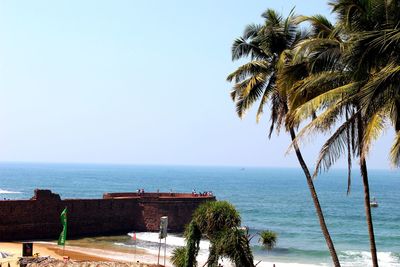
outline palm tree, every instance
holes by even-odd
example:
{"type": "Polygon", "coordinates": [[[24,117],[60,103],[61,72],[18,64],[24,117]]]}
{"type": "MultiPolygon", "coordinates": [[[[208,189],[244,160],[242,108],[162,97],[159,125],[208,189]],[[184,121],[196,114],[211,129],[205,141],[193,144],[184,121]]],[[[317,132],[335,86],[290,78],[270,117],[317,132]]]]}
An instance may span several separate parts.
{"type": "Polygon", "coordinates": [[[250,247],[247,231],[240,227],[240,216],[234,207],[229,203],[225,201],[217,201],[215,202],[207,202],[199,206],[194,213],[192,219],[185,232],[186,243],[186,247],[174,253],[174,259],[176,259],[176,266],[179,267],[182,259],[182,255],[184,252],[184,267],[190,267],[197,266],[196,258],[199,251],[200,239],[203,237],[207,238],[210,242],[209,256],[206,265],[212,267],[217,266],[218,260],[222,257],[227,257],[237,266],[244,266],[255,267],[252,253],[250,247]]]}
{"type": "Polygon", "coordinates": [[[269,230],[265,230],[260,233],[260,237],[259,242],[268,250],[270,250],[274,248],[276,244],[277,240],[277,234],[274,232],[269,230]]]}
{"type": "Polygon", "coordinates": [[[399,43],[400,39],[398,27],[400,19],[399,9],[400,5],[399,1],[372,0],[368,1],[350,0],[331,1],[332,8],[338,15],[338,26],[325,38],[315,37],[305,42],[300,50],[307,52],[302,57],[310,60],[311,64],[315,58],[322,58],[322,68],[312,70],[307,78],[297,84],[292,90],[293,96],[291,105],[293,121],[304,119],[319,109],[326,110],[320,116],[301,131],[300,136],[305,135],[312,130],[324,131],[331,128],[345,114],[345,121],[323,146],[317,164],[316,173],[322,168],[328,169],[343,153],[346,147],[348,151],[349,169],[351,164],[351,156],[358,156],[364,187],[364,200],[373,266],[378,266],[378,262],[372,220],[367,167],[365,159],[373,140],[377,139],[385,126],[385,121],[391,121],[397,133],[396,139],[391,151],[392,161],[395,165],[399,165],[400,153],[400,123],[399,116],[400,100],[397,87],[400,80],[399,53],[399,43]],[[334,54],[325,48],[327,44],[333,47],[334,54]]]}
{"type": "MultiPolygon", "coordinates": [[[[333,54],[335,64],[319,64],[320,69],[311,69],[309,76],[299,82],[291,89],[293,94],[291,105],[292,116],[291,121],[297,123],[319,110],[325,110],[317,119],[313,120],[298,134],[302,136],[314,131],[326,131],[331,129],[345,115],[345,121],[326,142],[322,148],[316,166],[314,176],[323,168],[328,170],[343,153],[347,150],[349,175],[348,176],[348,194],[350,191],[350,181],[351,158],[358,155],[360,159],[359,164],[364,186],[364,202],[366,210],[366,216],[370,239],[371,254],[373,261],[373,265],[377,267],[377,262],[375,240],[372,223],[372,218],[370,206],[368,175],[365,157],[362,153],[365,149],[365,126],[372,121],[366,117],[362,117],[360,104],[357,95],[365,82],[359,79],[354,79],[353,73],[357,72],[355,66],[347,63],[344,53],[348,51],[344,50],[339,53],[333,54]],[[307,95],[304,99],[303,95],[307,95]]],[[[312,55],[310,63],[315,57],[322,58],[329,63],[332,61],[332,53],[328,50],[322,51],[321,47],[325,49],[328,42],[332,49],[345,47],[347,44],[342,42],[338,36],[338,31],[336,30],[327,38],[318,37],[306,42],[300,49],[305,50],[307,54],[302,57],[307,58],[312,55]],[[313,49],[309,49],[309,42],[313,45],[313,49]],[[327,52],[330,57],[326,57],[327,52]]],[[[376,129],[376,123],[370,125],[376,129]]]]}
{"type": "MultiPolygon", "coordinates": [[[[256,25],[252,24],[247,26],[242,37],[235,40],[232,47],[232,59],[236,60],[250,57],[250,61],[241,66],[227,77],[227,80],[236,83],[231,92],[231,96],[236,105],[236,110],[239,117],[242,118],[247,110],[259,100],[260,101],[257,112],[257,121],[259,121],[266,103],[271,101],[271,124],[269,132],[269,138],[275,129],[279,132],[285,122],[286,116],[288,112],[288,96],[285,90],[288,86],[284,84],[277,83],[280,69],[287,64],[290,59],[290,50],[294,48],[299,41],[304,40],[308,35],[298,30],[293,12],[285,19],[273,10],[269,9],[261,15],[265,20],[264,25],[256,25]]],[[[306,178],[307,184],[309,188],[320,224],[321,230],[325,238],[333,262],[335,266],[340,266],[339,260],[329,233],[310,172],[304,160],[298,145],[295,141],[293,145],[295,152],[306,178]]],[[[296,140],[296,134],[293,126],[289,126],[285,128],[290,134],[292,141],[296,140]]]]}
{"type": "Polygon", "coordinates": [[[172,252],[171,260],[172,264],[176,267],[183,267],[185,266],[185,262],[186,248],[184,247],[176,247],[172,252]]]}
{"type": "Polygon", "coordinates": [[[357,97],[363,85],[363,81],[354,81],[350,75],[353,68],[347,65],[347,71],[343,72],[343,69],[330,69],[319,72],[313,73],[296,84],[292,89],[292,101],[290,105],[291,112],[289,122],[290,125],[294,123],[298,124],[311,116],[315,116],[318,111],[325,110],[320,114],[299,132],[297,139],[293,142],[293,146],[298,144],[300,138],[307,136],[316,131],[325,132],[330,130],[342,120],[344,121],[324,144],[319,155],[314,173],[314,177],[323,169],[328,170],[347,150],[348,164],[348,187],[347,192],[350,193],[351,175],[351,164],[352,158],[358,156],[359,158],[360,171],[363,179],[364,189],[364,203],[366,210],[366,216],[370,239],[371,253],[374,265],[377,266],[375,239],[373,229],[370,205],[370,200],[367,168],[365,156],[362,152],[365,148],[366,132],[375,133],[377,128],[379,128],[379,121],[370,119],[362,116],[360,103],[357,97]],[[372,131],[366,131],[367,124],[371,127],[372,131]]]}
{"type": "Polygon", "coordinates": [[[399,28],[400,18],[399,9],[400,1],[368,0],[351,6],[343,1],[336,1],[333,5],[334,9],[342,18],[345,13],[354,12],[354,17],[343,23],[348,31],[352,45],[352,50],[348,58],[348,62],[359,67],[354,76],[354,80],[362,80],[364,84],[359,93],[361,113],[359,117],[369,118],[363,129],[364,133],[359,130],[359,134],[363,133],[363,141],[360,145],[360,165],[364,183],[366,217],[370,238],[370,247],[372,256],[373,266],[378,266],[371,211],[366,161],[365,159],[372,141],[378,137],[384,128],[384,122],[389,119],[396,130],[396,137],[391,152],[391,158],[394,165],[399,166],[400,146],[400,97],[398,87],[400,79],[400,63],[399,28]],[[354,6],[358,8],[353,12],[354,6]]]}
{"type": "MultiPolygon", "coordinates": [[[[356,78],[363,79],[365,83],[358,96],[359,98],[363,116],[379,118],[384,122],[388,121],[393,125],[396,132],[396,136],[391,151],[391,161],[394,166],[400,167],[400,121],[399,117],[400,109],[400,97],[398,91],[398,86],[400,79],[400,31],[399,26],[400,20],[400,1],[370,0],[356,6],[357,8],[353,13],[357,14],[356,18],[349,20],[346,25],[352,44],[352,53],[349,54],[348,59],[350,63],[359,67],[356,73],[356,78]]],[[[342,17],[345,12],[349,12],[350,7],[341,1],[337,1],[331,4],[342,17]]],[[[382,129],[378,130],[369,140],[366,140],[363,155],[367,153],[370,146],[370,139],[377,139],[382,129]]]]}

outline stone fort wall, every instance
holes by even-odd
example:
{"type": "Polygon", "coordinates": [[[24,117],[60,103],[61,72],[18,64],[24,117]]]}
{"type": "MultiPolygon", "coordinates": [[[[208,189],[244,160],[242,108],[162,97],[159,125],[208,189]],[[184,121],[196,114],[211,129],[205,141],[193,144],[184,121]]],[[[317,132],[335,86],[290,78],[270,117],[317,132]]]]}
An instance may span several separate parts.
{"type": "Polygon", "coordinates": [[[193,212],[202,202],[215,200],[215,196],[194,196],[190,194],[150,193],[126,193],[104,194],[102,199],[61,199],[59,195],[53,193],[49,190],[36,190],[33,198],[29,200],[0,200],[0,241],[13,240],[57,239],[62,229],[60,221],[60,214],[64,208],[68,207],[68,221],[67,238],[87,236],[110,235],[125,234],[132,231],[159,231],[160,216],[168,216],[168,231],[173,232],[182,232],[186,224],[190,221],[193,212]]]}

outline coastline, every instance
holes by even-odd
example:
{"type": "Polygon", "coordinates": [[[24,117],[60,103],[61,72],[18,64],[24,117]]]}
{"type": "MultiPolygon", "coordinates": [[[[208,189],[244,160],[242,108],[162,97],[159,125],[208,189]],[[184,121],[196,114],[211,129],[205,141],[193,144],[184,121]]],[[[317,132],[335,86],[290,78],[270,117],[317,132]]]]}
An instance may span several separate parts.
{"type": "MultiPolygon", "coordinates": [[[[315,216],[308,208],[309,194],[300,173],[290,169],[254,169],[248,168],[244,171],[236,169],[205,168],[201,169],[162,167],[153,168],[145,167],[118,167],[76,165],[67,168],[56,166],[35,165],[23,166],[3,166],[0,171],[0,177],[6,186],[0,185],[3,190],[22,193],[16,194],[6,194],[1,196],[12,199],[27,199],[31,197],[38,178],[43,184],[47,184],[64,198],[98,198],[103,192],[127,190],[129,184],[135,184],[131,188],[135,189],[138,183],[148,191],[153,191],[159,188],[169,191],[169,185],[174,191],[182,192],[195,186],[197,190],[212,189],[219,199],[231,201],[241,212],[243,221],[250,229],[251,235],[267,228],[279,233],[278,247],[270,252],[263,251],[254,238],[252,244],[255,261],[263,260],[258,266],[272,267],[271,263],[275,263],[276,267],[295,266],[299,264],[306,266],[331,266],[325,243],[316,225],[315,216]],[[54,179],[53,176],[63,177],[63,181],[54,179]],[[93,186],[93,179],[97,179],[96,186],[93,186]],[[35,179],[26,176],[27,171],[35,179]],[[265,187],[258,186],[265,183],[269,185],[265,187]],[[93,177],[88,181],[87,176],[93,177]],[[73,167],[74,172],[69,171],[73,167]],[[116,178],[110,179],[111,175],[116,178]]],[[[330,219],[342,266],[367,266],[370,262],[370,254],[368,250],[368,237],[364,231],[365,222],[360,215],[363,207],[362,184],[356,175],[354,182],[354,190],[350,197],[343,197],[346,182],[340,178],[345,175],[345,171],[333,171],[317,181],[322,194],[331,196],[323,200],[330,211],[330,219]]],[[[385,171],[372,171],[371,176],[371,184],[375,187],[374,195],[379,199],[380,207],[372,211],[376,219],[377,235],[380,241],[378,253],[379,265],[383,267],[398,267],[400,263],[398,224],[394,218],[398,217],[400,201],[396,194],[400,185],[399,174],[385,171]]],[[[127,233],[111,238],[107,237],[85,238],[85,247],[112,250],[99,246],[105,242],[116,248],[133,249],[135,244],[131,236],[127,236],[127,233]]],[[[152,254],[155,262],[158,250],[157,243],[157,234],[136,232],[137,238],[137,246],[145,249],[146,253],[152,254]]],[[[181,235],[176,236],[171,233],[168,237],[168,253],[174,248],[183,245],[184,241],[181,235]]],[[[82,240],[73,240],[68,236],[67,241],[68,246],[82,245],[82,240]]],[[[36,238],[26,238],[22,240],[47,240],[40,236],[36,238]]],[[[6,251],[4,247],[0,247],[0,251],[6,251]]],[[[206,254],[208,246],[203,250],[206,254]]],[[[57,213],[57,226],[59,221],[57,213]]]]}
{"type": "MultiPolygon", "coordinates": [[[[90,247],[86,246],[70,245],[65,246],[65,251],[54,242],[34,241],[33,244],[33,253],[39,253],[40,258],[48,256],[62,261],[64,255],[69,256],[71,260],[76,261],[112,262],[119,262],[140,263],[140,266],[150,266],[157,263],[157,252],[143,249],[137,249],[134,254],[131,250],[101,245],[92,244],[90,247]],[[129,250],[132,253],[128,253],[129,250]]],[[[22,242],[0,242],[0,250],[14,255],[12,257],[0,260],[0,263],[10,263],[11,267],[17,266],[18,257],[21,257],[22,251],[22,242]]],[[[322,265],[315,265],[295,263],[287,263],[262,261],[257,265],[261,267],[272,267],[274,263],[276,267],[301,267],[324,266],[322,265]]],[[[223,266],[228,267],[233,266],[229,261],[222,261],[223,266]]],[[[169,261],[169,254],[167,256],[166,266],[170,267],[174,266],[169,261]]],[[[206,259],[205,257],[200,257],[199,260],[200,265],[204,264],[206,259]]],[[[255,263],[259,262],[256,258],[255,263]]]]}
{"type": "MultiPolygon", "coordinates": [[[[78,261],[113,262],[120,262],[141,263],[141,266],[145,266],[157,263],[157,257],[141,249],[137,249],[135,254],[124,252],[118,249],[112,250],[108,248],[106,249],[98,248],[94,246],[90,248],[79,246],[65,246],[65,250],[53,242],[33,241],[33,253],[39,253],[40,258],[49,256],[62,261],[63,256],[68,256],[71,260],[78,261]]],[[[0,251],[12,254],[12,257],[0,259],[0,263],[9,263],[13,266],[17,266],[17,259],[22,256],[22,242],[0,242],[0,251]]]]}
{"type": "MultiPolygon", "coordinates": [[[[65,251],[53,241],[33,241],[33,253],[39,253],[39,257],[49,257],[59,260],[63,260],[63,255],[68,256],[74,262],[95,262],[99,263],[103,262],[128,263],[138,267],[147,267],[156,266],[157,262],[157,256],[158,250],[154,249],[142,248],[133,249],[129,247],[118,246],[107,244],[92,238],[68,240],[69,244],[65,247],[65,251]]],[[[274,260],[270,258],[260,258],[256,256],[254,260],[258,267],[273,267],[275,263],[275,267],[327,267],[332,265],[329,263],[307,263],[295,260],[288,260],[288,258],[280,260],[274,260]]],[[[17,261],[22,253],[22,242],[0,242],[0,251],[13,254],[11,258],[0,259],[0,264],[7,267],[4,263],[10,263],[10,267],[18,266],[17,261]]],[[[207,259],[207,241],[201,241],[202,243],[198,259],[199,266],[203,266],[207,259]]],[[[382,262],[382,266],[398,266],[394,263],[387,259],[382,262]]],[[[226,260],[220,261],[223,267],[232,267],[235,266],[226,260]]],[[[173,266],[170,261],[170,252],[167,251],[166,266],[171,267],[173,266]]],[[[354,262],[344,262],[342,266],[362,266],[360,265],[354,265],[354,262]]],[[[160,264],[163,264],[163,252],[161,252],[160,264]]],[[[380,252],[380,260],[384,259],[383,252],[380,252]]],[[[365,252],[363,257],[368,257],[365,252]]]]}

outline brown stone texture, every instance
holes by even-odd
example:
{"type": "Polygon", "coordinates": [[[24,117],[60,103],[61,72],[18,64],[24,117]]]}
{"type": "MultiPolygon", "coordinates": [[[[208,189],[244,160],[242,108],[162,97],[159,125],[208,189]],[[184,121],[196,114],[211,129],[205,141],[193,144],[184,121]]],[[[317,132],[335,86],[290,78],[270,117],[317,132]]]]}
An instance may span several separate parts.
{"type": "Polygon", "coordinates": [[[54,194],[49,190],[37,190],[33,198],[29,200],[0,200],[0,241],[17,240],[57,239],[62,229],[60,221],[60,214],[66,206],[68,210],[68,221],[67,238],[91,236],[125,234],[132,231],[158,231],[161,216],[168,216],[168,230],[172,232],[182,232],[186,224],[190,221],[192,213],[204,201],[216,200],[214,196],[194,196],[190,194],[150,193],[124,193],[104,194],[103,199],[61,199],[58,194],[54,194]]]}

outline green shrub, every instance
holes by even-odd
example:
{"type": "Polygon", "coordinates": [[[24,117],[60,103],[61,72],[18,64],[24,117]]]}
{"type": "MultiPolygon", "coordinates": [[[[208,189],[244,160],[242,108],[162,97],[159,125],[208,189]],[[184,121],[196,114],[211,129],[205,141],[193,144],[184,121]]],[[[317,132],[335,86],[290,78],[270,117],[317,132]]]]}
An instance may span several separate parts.
{"type": "Polygon", "coordinates": [[[270,250],[275,247],[275,246],[277,242],[277,233],[274,232],[269,230],[265,230],[267,231],[263,231],[259,234],[260,236],[259,242],[267,249],[270,250]]]}
{"type": "Polygon", "coordinates": [[[185,263],[186,249],[185,247],[176,247],[172,252],[171,260],[172,264],[176,267],[184,267],[185,263]]]}

